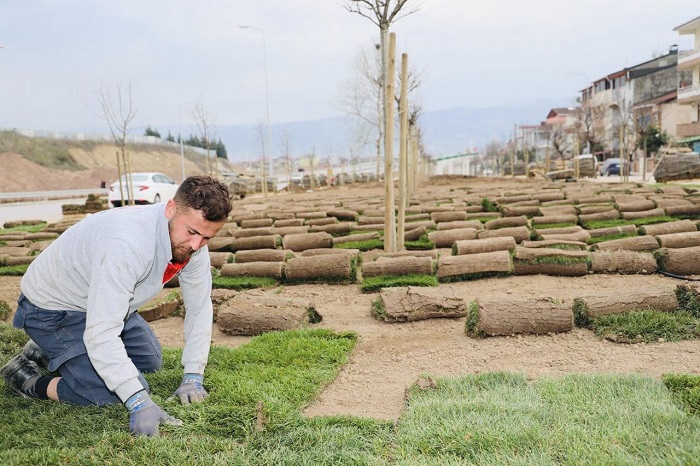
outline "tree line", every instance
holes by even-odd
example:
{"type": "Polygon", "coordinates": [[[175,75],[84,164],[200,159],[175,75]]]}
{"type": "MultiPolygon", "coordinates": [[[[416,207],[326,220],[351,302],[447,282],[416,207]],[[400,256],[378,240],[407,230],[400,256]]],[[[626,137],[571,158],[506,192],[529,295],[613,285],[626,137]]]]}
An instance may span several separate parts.
{"type": "MultiPolygon", "coordinates": [[[[227,151],[225,146],[220,138],[216,142],[212,141],[207,142],[206,138],[201,138],[196,135],[190,134],[188,138],[183,140],[182,143],[189,146],[212,150],[215,151],[217,158],[227,159],[227,151]]],[[[152,128],[148,125],[143,135],[156,137],[162,139],[161,133],[156,129],[152,128]]],[[[172,142],[181,143],[181,138],[179,134],[176,139],[169,130],[165,140],[172,142]]]]}

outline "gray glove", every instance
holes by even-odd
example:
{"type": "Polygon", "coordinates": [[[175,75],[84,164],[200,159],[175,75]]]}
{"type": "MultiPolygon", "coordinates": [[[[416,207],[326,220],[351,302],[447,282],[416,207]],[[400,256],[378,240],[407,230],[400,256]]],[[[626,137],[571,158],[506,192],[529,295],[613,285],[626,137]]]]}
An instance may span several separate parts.
{"type": "Polygon", "coordinates": [[[141,390],[132,396],[124,403],[129,412],[130,416],[129,429],[135,435],[145,435],[149,437],[157,436],[159,424],[164,424],[178,426],[182,426],[182,421],[168,414],[153,401],[145,390],[141,390]]]}
{"type": "Polygon", "coordinates": [[[178,397],[183,405],[186,405],[190,403],[195,403],[202,402],[208,395],[203,386],[203,374],[186,373],[183,377],[181,384],[175,392],[173,396],[178,397]]]}

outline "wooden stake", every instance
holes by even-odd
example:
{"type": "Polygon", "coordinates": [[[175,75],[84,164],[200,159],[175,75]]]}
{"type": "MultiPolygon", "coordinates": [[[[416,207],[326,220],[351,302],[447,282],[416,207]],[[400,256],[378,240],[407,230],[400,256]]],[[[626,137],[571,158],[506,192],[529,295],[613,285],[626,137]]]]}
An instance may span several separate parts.
{"type": "Polygon", "coordinates": [[[400,131],[399,177],[398,214],[397,236],[396,236],[398,252],[404,250],[404,240],[405,210],[408,202],[407,195],[408,153],[407,155],[408,133],[407,74],[408,70],[408,54],[402,53],[401,74],[400,107],[399,111],[400,131]]]}
{"type": "Polygon", "coordinates": [[[389,38],[389,48],[388,69],[385,86],[386,86],[385,110],[386,114],[385,127],[385,168],[384,172],[385,180],[385,213],[384,250],[388,252],[396,252],[396,226],[393,179],[393,155],[394,113],[393,109],[394,95],[395,65],[396,33],[390,33],[389,38]]]}

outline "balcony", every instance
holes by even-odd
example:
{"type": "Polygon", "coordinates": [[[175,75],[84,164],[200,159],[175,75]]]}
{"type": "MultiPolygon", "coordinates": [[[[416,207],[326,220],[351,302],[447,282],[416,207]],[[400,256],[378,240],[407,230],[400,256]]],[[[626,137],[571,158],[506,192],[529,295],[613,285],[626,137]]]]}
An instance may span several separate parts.
{"type": "Polygon", "coordinates": [[[685,85],[681,84],[682,87],[679,86],[677,93],[677,102],[680,104],[689,104],[700,101],[700,85],[685,85]]]}
{"type": "Polygon", "coordinates": [[[700,136],[700,122],[693,122],[695,123],[681,124],[677,125],[676,131],[678,137],[683,138],[696,136],[700,136]]]}
{"type": "Polygon", "coordinates": [[[679,70],[684,69],[692,68],[700,64],[700,47],[693,49],[679,52],[678,57],[677,67],[679,70]]]}

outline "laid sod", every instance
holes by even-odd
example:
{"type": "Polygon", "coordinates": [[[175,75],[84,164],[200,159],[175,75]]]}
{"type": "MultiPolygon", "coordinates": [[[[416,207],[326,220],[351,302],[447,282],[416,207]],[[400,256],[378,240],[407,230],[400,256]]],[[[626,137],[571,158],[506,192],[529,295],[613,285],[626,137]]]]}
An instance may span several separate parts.
{"type": "Polygon", "coordinates": [[[616,233],[618,234],[613,234],[597,237],[592,237],[586,240],[586,243],[590,245],[596,244],[602,242],[630,237],[637,236],[636,233],[632,233],[628,234],[624,233],[616,233]]]}
{"type": "Polygon", "coordinates": [[[584,222],[583,227],[588,230],[613,227],[632,224],[637,226],[661,223],[677,220],[676,218],[669,216],[656,216],[654,217],[648,217],[644,218],[627,220],[623,219],[609,220],[603,220],[584,222]]]}
{"type": "Polygon", "coordinates": [[[217,276],[212,278],[212,288],[218,288],[240,290],[258,288],[267,288],[279,285],[278,281],[273,278],[267,277],[235,277],[217,276]]]}
{"type": "Polygon", "coordinates": [[[696,338],[700,337],[700,320],[685,311],[680,311],[669,313],[650,310],[642,310],[619,314],[613,314],[595,317],[590,324],[596,335],[611,341],[626,343],[647,343],[661,341],[677,341],[696,338]]]}
{"type": "Polygon", "coordinates": [[[368,277],[364,279],[361,285],[361,291],[366,292],[373,292],[388,287],[417,286],[438,286],[437,276],[431,275],[408,274],[410,275],[392,276],[384,276],[368,277]]]}
{"type": "Polygon", "coordinates": [[[380,239],[371,239],[373,240],[357,241],[349,242],[337,244],[333,245],[334,248],[347,249],[357,249],[361,251],[367,251],[375,249],[383,249],[383,241],[380,239]]]}
{"type": "Polygon", "coordinates": [[[0,233],[15,232],[22,232],[35,233],[43,230],[48,224],[44,222],[45,223],[40,223],[29,225],[20,225],[10,228],[5,228],[7,229],[0,228],[0,233]]]}
{"type": "MultiPolygon", "coordinates": [[[[573,375],[560,378],[543,378],[530,382],[520,374],[491,373],[454,379],[437,379],[426,388],[415,385],[408,391],[407,408],[398,423],[348,417],[303,418],[299,412],[335,377],[355,345],[355,335],[318,329],[269,333],[252,339],[247,345],[234,349],[213,346],[204,380],[211,396],[202,404],[183,407],[174,401],[165,401],[180,382],[179,350],[165,349],[163,370],[147,375],[156,403],[185,422],[182,427],[161,427],[160,438],[132,438],[127,429],[128,417],[124,407],[85,408],[18,398],[0,386],[0,465],[36,464],[186,464],[190,465],[351,464],[392,465],[458,464],[489,465],[518,464],[633,464],[637,465],[696,464],[700,454],[700,419],[697,415],[700,376],[669,375],[662,381],[643,376],[573,375]]],[[[0,323],[0,365],[20,350],[26,339],[25,334],[0,323]]]]}
{"type": "Polygon", "coordinates": [[[435,249],[435,243],[429,239],[427,234],[423,234],[418,240],[412,241],[405,241],[404,245],[407,250],[428,250],[435,249]]]}
{"type": "Polygon", "coordinates": [[[23,276],[27,269],[29,265],[26,264],[22,265],[0,266],[0,276],[23,276]]]}

